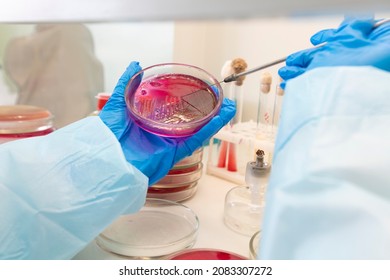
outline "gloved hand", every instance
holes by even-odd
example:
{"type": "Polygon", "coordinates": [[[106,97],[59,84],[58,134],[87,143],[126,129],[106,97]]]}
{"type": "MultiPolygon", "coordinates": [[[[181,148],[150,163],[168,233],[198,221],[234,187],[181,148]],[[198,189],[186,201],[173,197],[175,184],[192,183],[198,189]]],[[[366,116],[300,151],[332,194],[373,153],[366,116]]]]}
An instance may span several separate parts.
{"type": "Polygon", "coordinates": [[[311,37],[311,43],[315,46],[327,42],[324,46],[301,51],[288,56],[286,60],[286,66],[279,69],[279,74],[284,81],[281,85],[284,89],[285,82],[302,74],[309,70],[317,67],[332,66],[373,66],[390,72],[390,24],[387,23],[375,28],[374,25],[376,21],[372,18],[354,18],[350,17],[345,19],[337,29],[328,29],[320,31],[311,37]]]}
{"type": "Polygon", "coordinates": [[[115,135],[119,141],[127,161],[133,165],[149,178],[149,185],[152,185],[164,177],[173,166],[176,163],[185,157],[191,155],[195,150],[199,148],[224,126],[234,117],[236,110],[234,102],[225,98],[219,114],[215,117],[195,134],[187,138],[166,138],[147,132],[134,123],[128,114],[124,94],[127,83],[134,74],[141,70],[138,62],[132,62],[128,67],[119,80],[112,95],[99,115],[102,120],[111,130],[115,135]]]}

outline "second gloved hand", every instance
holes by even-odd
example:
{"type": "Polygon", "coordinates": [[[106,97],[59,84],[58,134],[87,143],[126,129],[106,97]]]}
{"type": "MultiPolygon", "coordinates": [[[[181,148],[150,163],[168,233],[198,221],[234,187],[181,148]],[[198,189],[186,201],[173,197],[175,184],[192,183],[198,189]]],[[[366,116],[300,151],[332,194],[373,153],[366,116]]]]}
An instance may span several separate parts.
{"type": "Polygon", "coordinates": [[[127,111],[124,94],[126,86],[128,82],[134,74],[141,70],[138,62],[132,62],[128,67],[119,80],[110,99],[108,101],[99,115],[102,120],[111,130],[119,141],[127,161],[133,165],[149,178],[149,186],[155,183],[165,176],[175,163],[187,156],[191,155],[195,150],[199,148],[234,117],[236,110],[235,103],[229,99],[224,99],[220,112],[214,118],[195,134],[187,138],[166,138],[147,132],[134,123],[127,111]]]}
{"type": "Polygon", "coordinates": [[[374,24],[376,21],[372,18],[346,18],[337,29],[328,29],[320,31],[311,37],[312,44],[316,46],[326,42],[325,46],[301,51],[288,56],[286,60],[286,66],[279,69],[279,74],[285,82],[300,75],[313,68],[329,66],[373,66],[390,72],[390,24],[388,23],[375,28],[374,24]]]}

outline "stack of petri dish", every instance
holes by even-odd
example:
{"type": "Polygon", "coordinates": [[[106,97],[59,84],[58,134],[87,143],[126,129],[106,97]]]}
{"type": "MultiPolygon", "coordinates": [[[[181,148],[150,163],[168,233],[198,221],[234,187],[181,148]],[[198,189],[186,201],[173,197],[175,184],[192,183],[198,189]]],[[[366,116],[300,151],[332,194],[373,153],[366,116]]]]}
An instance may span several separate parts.
{"type": "MultiPolygon", "coordinates": [[[[223,98],[223,91],[218,80],[206,71],[196,66],[178,63],[164,63],[150,66],[141,70],[132,77],[125,88],[125,99],[129,114],[133,121],[143,129],[153,134],[169,138],[188,137],[194,134],[210,121],[221,109],[223,98]]],[[[203,148],[196,151],[190,156],[175,164],[166,176],[148,189],[148,198],[165,199],[178,202],[188,199],[196,193],[198,181],[201,177],[203,168],[202,160],[203,148]]]]}
{"type": "Polygon", "coordinates": [[[191,155],[185,158],[176,164],[174,166],[165,177],[155,184],[149,187],[147,195],[148,198],[156,198],[169,200],[179,202],[189,199],[196,193],[198,180],[201,178],[203,169],[202,159],[203,155],[203,148],[200,148],[191,155]]]}

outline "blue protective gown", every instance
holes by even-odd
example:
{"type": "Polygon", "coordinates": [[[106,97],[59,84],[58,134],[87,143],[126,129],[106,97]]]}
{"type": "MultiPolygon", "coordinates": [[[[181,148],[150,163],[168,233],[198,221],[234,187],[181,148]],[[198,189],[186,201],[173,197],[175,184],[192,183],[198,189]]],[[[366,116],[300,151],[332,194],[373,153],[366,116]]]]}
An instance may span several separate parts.
{"type": "Polygon", "coordinates": [[[390,73],[371,67],[327,67],[312,70],[288,82],[286,89],[281,118],[275,149],[273,164],[266,200],[265,216],[259,255],[261,259],[390,259],[390,73]]]}
{"type": "Polygon", "coordinates": [[[145,201],[148,182],[148,178],[125,160],[121,147],[114,135],[98,117],[88,117],[56,131],[46,136],[13,141],[0,145],[0,259],[70,259],[88,244],[120,214],[139,211],[145,201]]]}

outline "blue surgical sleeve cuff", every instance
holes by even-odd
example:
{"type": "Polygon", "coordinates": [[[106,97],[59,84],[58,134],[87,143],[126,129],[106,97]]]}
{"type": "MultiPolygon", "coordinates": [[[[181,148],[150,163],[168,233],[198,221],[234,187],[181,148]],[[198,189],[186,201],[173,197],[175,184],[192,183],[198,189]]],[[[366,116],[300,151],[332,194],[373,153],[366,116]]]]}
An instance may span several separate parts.
{"type": "Polygon", "coordinates": [[[119,144],[114,135],[98,117],[88,117],[58,130],[46,136],[19,140],[0,145],[0,259],[69,259],[80,251],[121,214],[137,211],[144,205],[148,183],[147,177],[126,161],[119,144]]]}

